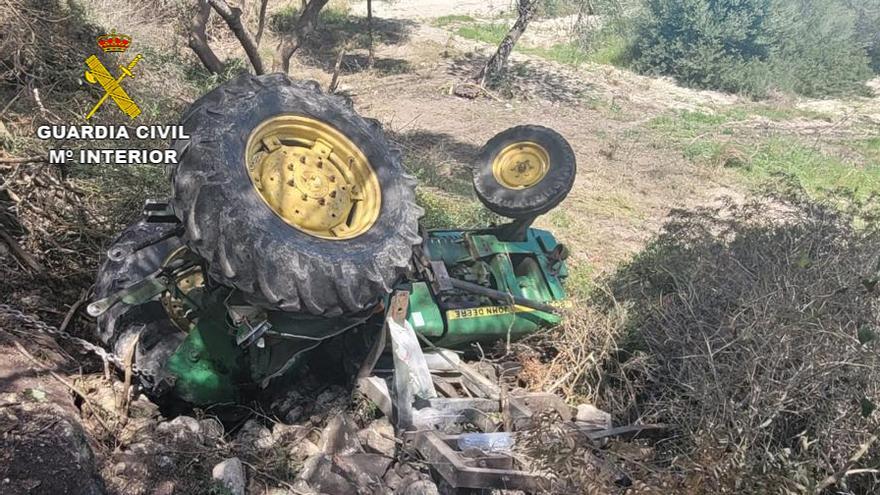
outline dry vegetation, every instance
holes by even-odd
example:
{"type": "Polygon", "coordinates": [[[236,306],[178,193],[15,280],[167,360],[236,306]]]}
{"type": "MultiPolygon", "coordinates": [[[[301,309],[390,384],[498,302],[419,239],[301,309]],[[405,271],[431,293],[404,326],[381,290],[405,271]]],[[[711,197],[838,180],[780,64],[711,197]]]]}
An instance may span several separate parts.
{"type": "MultiPolygon", "coordinates": [[[[581,301],[561,329],[513,346],[531,387],[562,393],[573,402],[590,401],[614,413],[615,423],[662,422],[676,426],[675,434],[662,442],[615,446],[611,449],[644,491],[647,484],[659,493],[876,493],[880,488],[880,448],[876,443],[880,372],[878,367],[880,239],[870,202],[872,188],[857,190],[860,204],[833,192],[816,201],[799,192],[705,209],[718,189],[745,197],[755,183],[741,180],[730,168],[763,181],[781,168],[816,190],[829,186],[829,169],[858,187],[874,183],[879,146],[863,134],[876,120],[857,122],[858,142],[838,132],[853,120],[850,115],[808,113],[787,107],[770,115],[766,107],[742,106],[747,115],[726,111],[741,102],[727,95],[693,92],[603,66],[574,69],[514,55],[511,99],[464,101],[447,94],[449,83],[481,65],[480,47],[458,44],[441,30],[388,19],[376,35],[381,42],[374,70],[363,70],[363,47],[357,47],[344,59],[342,84],[363,113],[382,119],[407,151],[409,168],[420,176],[419,195],[432,226],[473,226],[496,220],[476,204],[467,184],[467,162],[484,139],[508,126],[527,121],[559,127],[573,142],[583,171],[568,201],[540,222],[573,246],[571,289],[581,301]],[[768,150],[763,138],[778,131],[793,135],[824,122],[834,134],[809,133],[810,147],[788,141],[768,150]],[[761,123],[730,146],[727,123],[761,123]],[[839,154],[852,158],[831,163],[822,157],[839,154]]],[[[133,11],[112,1],[92,2],[89,14],[72,1],[0,0],[0,140],[6,157],[42,156],[47,145],[32,138],[37,124],[78,120],[95,95],[79,83],[84,49],[105,26],[93,26],[94,18],[121,23],[127,15],[144,19],[134,36],[153,65],[132,86],[150,102],[141,123],[173,123],[186,104],[228,75],[207,75],[180,39],[168,35],[167,25],[188,21],[175,2],[148,2],[133,11]],[[146,22],[149,6],[165,14],[159,21],[146,22]]],[[[165,194],[162,171],[151,167],[58,168],[39,163],[0,163],[0,235],[0,295],[56,325],[91,282],[101,248],[137,212],[143,198],[165,194]]],[[[610,476],[592,483],[595,467],[582,462],[584,452],[568,444],[544,446],[538,457],[561,473],[561,492],[621,490],[610,476]]],[[[327,81],[342,35],[324,32],[325,45],[308,46],[294,57],[293,73],[327,81]]],[[[207,30],[230,75],[244,66],[236,42],[215,16],[207,30]]],[[[357,31],[360,22],[341,14],[324,25],[357,31]]],[[[84,318],[72,319],[70,331],[89,336],[93,324],[84,318]]],[[[278,40],[270,25],[261,44],[267,57],[278,40]]],[[[112,112],[102,112],[102,123],[120,123],[112,112]]],[[[270,14],[284,15],[283,5],[271,1],[270,14]]],[[[221,438],[211,457],[230,450],[221,438]]],[[[277,476],[289,475],[268,464],[260,468],[277,476]]],[[[245,20],[255,26],[251,2],[245,20]]],[[[189,474],[206,475],[198,462],[189,474]]]]}

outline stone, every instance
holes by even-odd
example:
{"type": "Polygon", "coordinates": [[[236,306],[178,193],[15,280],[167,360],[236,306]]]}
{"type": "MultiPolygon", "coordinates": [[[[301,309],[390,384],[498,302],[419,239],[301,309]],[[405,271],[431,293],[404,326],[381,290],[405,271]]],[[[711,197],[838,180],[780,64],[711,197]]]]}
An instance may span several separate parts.
{"type": "Polygon", "coordinates": [[[358,432],[358,439],[366,451],[371,452],[389,457],[394,457],[396,446],[394,429],[390,422],[387,418],[381,418],[371,422],[364,428],[358,432]]]}
{"type": "Polygon", "coordinates": [[[419,480],[408,485],[401,491],[401,495],[439,495],[439,491],[437,486],[434,482],[427,480],[419,480]]]}
{"type": "Polygon", "coordinates": [[[337,385],[332,385],[322,392],[316,397],[315,402],[319,405],[325,405],[329,404],[339,398],[340,396],[347,395],[345,389],[337,385]]]}
{"type": "Polygon", "coordinates": [[[383,478],[384,484],[391,490],[396,492],[398,489],[403,479],[394,469],[389,469],[383,478]]]}
{"type": "Polygon", "coordinates": [[[175,483],[169,480],[166,480],[159,483],[156,487],[152,493],[152,495],[174,495],[175,491],[175,483]]]}
{"type": "Polygon", "coordinates": [[[381,486],[382,480],[393,459],[378,454],[358,453],[359,454],[343,455],[334,456],[335,467],[339,469],[346,478],[355,483],[361,492],[372,492],[372,489],[381,486]]]}
{"type": "Polygon", "coordinates": [[[288,424],[292,424],[298,421],[302,417],[304,410],[303,406],[298,405],[291,408],[285,413],[284,418],[284,422],[288,424]]]}
{"type": "Polygon", "coordinates": [[[578,422],[587,424],[591,427],[597,429],[607,429],[612,427],[612,419],[610,414],[597,408],[590,404],[581,404],[577,406],[577,411],[575,419],[578,422]]]}
{"type": "Polygon", "coordinates": [[[221,422],[215,418],[206,418],[198,421],[204,438],[207,440],[217,441],[222,440],[225,433],[224,428],[221,422]]]}
{"type": "Polygon", "coordinates": [[[255,419],[249,419],[242,427],[237,436],[237,443],[242,446],[259,450],[266,450],[272,448],[275,444],[275,440],[270,430],[255,419]]]}
{"type": "Polygon", "coordinates": [[[337,495],[356,495],[358,491],[355,485],[342,476],[333,471],[333,463],[330,457],[325,455],[318,455],[307,460],[304,464],[299,476],[311,486],[319,492],[337,495]]]}
{"type": "Polygon", "coordinates": [[[328,423],[322,433],[320,447],[321,452],[328,455],[339,454],[350,454],[363,452],[354,426],[354,422],[347,414],[337,414],[328,423]]]}
{"type": "Polygon", "coordinates": [[[244,467],[238,458],[233,457],[225,460],[214,466],[212,470],[212,478],[222,485],[233,495],[245,495],[246,479],[244,467]]]}
{"type": "Polygon", "coordinates": [[[159,436],[167,439],[176,444],[197,443],[201,443],[201,428],[199,422],[194,418],[187,416],[179,416],[170,421],[161,423],[157,426],[156,431],[159,436]]]}

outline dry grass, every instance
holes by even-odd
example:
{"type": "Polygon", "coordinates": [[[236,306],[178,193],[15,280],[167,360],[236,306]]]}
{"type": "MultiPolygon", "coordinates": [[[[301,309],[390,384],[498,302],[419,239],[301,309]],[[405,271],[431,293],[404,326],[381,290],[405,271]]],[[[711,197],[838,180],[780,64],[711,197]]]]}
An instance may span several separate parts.
{"type": "Polygon", "coordinates": [[[609,289],[575,311],[544,355],[553,357],[542,369],[535,354],[525,359],[534,386],[554,388],[613,412],[617,422],[671,423],[677,427],[676,436],[656,446],[651,470],[642,473],[659,483],[671,480],[684,493],[810,493],[875,493],[880,487],[877,470],[880,450],[871,440],[878,430],[876,405],[880,399],[880,357],[877,352],[879,329],[880,230],[864,204],[844,213],[808,200],[797,192],[744,205],[675,212],[661,234],[640,254],[605,281],[609,289]],[[865,450],[855,462],[850,457],[865,450]]]}

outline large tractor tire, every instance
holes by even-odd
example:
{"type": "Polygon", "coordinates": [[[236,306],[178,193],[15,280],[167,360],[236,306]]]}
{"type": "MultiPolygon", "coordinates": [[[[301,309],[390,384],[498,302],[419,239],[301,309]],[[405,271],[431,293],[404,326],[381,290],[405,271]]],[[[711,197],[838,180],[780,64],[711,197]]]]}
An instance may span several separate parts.
{"type": "Polygon", "coordinates": [[[281,74],[262,76],[243,75],[216,88],[193,104],[181,121],[190,139],[176,142],[180,162],[172,170],[173,192],[172,207],[185,226],[185,241],[192,250],[207,261],[210,279],[239,289],[251,303],[268,308],[330,316],[359,311],[374,305],[410,266],[413,245],[420,243],[418,220],[424,211],[415,204],[415,180],[404,172],[399,152],[389,143],[377,121],[359,117],[345,98],[323,94],[316,83],[293,81],[281,74]]]}
{"type": "Polygon", "coordinates": [[[572,148],[561,135],[549,128],[533,125],[511,127],[494,136],[482,147],[473,170],[473,184],[478,197],[487,208],[500,215],[510,218],[532,217],[545,213],[559,204],[571,190],[576,176],[576,159],[572,148]]]}
{"type": "MultiPolygon", "coordinates": [[[[169,357],[176,351],[187,335],[171,320],[161,300],[155,300],[138,305],[128,305],[121,302],[114,305],[106,312],[97,318],[98,337],[118,356],[124,356],[135,338],[140,334],[134,358],[134,362],[140,370],[145,370],[143,385],[153,398],[158,398],[158,392],[155,388],[162,377],[162,370],[169,357]]],[[[102,299],[139,281],[158,270],[172,253],[184,245],[179,237],[174,236],[135,252],[118,261],[106,259],[99,268],[95,289],[95,299],[102,299]]],[[[176,226],[171,224],[149,223],[142,220],[124,229],[111,246],[139,244],[159,237],[176,226]]]]}

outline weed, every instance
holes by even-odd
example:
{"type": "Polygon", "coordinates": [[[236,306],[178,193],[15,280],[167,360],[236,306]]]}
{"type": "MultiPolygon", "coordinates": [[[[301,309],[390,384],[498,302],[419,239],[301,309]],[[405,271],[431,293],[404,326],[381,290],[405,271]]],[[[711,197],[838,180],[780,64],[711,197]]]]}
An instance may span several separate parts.
{"type": "Polygon", "coordinates": [[[495,224],[501,223],[502,219],[487,209],[476,200],[466,200],[459,197],[451,197],[435,189],[421,186],[417,188],[417,203],[425,209],[425,214],[422,221],[426,228],[432,229],[453,228],[466,229],[486,227],[495,224]]]}
{"type": "Polygon", "coordinates": [[[462,15],[454,14],[439,17],[433,20],[432,24],[437,27],[445,27],[453,24],[468,23],[473,23],[477,20],[471,16],[467,15],[462,15]]]}
{"type": "Polygon", "coordinates": [[[504,38],[509,30],[509,28],[506,24],[494,23],[476,23],[471,25],[461,26],[456,30],[456,34],[462,37],[495,45],[499,44],[504,38]]]}

